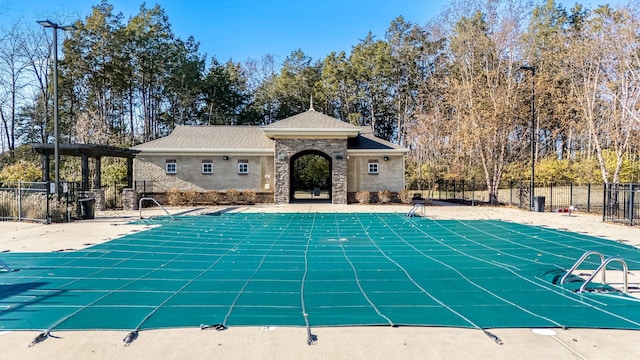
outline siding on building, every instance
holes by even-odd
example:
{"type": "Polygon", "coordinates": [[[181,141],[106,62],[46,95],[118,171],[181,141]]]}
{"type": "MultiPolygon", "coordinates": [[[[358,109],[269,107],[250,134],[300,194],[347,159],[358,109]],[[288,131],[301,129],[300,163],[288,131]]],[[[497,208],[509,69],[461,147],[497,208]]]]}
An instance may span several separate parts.
{"type": "Polygon", "coordinates": [[[404,160],[403,156],[388,156],[388,160],[384,161],[384,156],[366,155],[349,155],[347,182],[348,192],[356,192],[364,190],[373,192],[386,190],[396,192],[404,189],[404,160]],[[379,171],[377,175],[368,173],[368,164],[370,160],[374,160],[378,162],[379,171]]]}
{"type": "Polygon", "coordinates": [[[153,181],[161,183],[164,188],[169,189],[207,191],[208,190],[225,190],[232,189],[243,190],[272,191],[274,186],[273,165],[273,157],[265,156],[228,156],[228,160],[224,160],[222,156],[192,155],[139,155],[134,161],[134,176],[135,180],[153,181]],[[166,174],[165,169],[166,160],[176,160],[177,174],[166,174]],[[238,174],[238,160],[247,160],[249,164],[249,174],[238,174]],[[210,160],[213,165],[213,174],[202,174],[202,160],[210,160]]]}

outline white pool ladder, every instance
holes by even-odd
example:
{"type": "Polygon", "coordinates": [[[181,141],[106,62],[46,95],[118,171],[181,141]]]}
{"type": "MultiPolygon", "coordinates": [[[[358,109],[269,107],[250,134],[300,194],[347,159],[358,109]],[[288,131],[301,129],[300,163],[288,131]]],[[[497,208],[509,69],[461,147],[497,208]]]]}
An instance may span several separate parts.
{"type": "Polygon", "coordinates": [[[419,208],[420,209],[421,209],[422,216],[424,216],[426,211],[425,205],[421,203],[417,203],[413,205],[413,206],[407,214],[407,217],[411,217],[415,216],[415,215],[419,208]]]}
{"type": "Polygon", "coordinates": [[[173,220],[175,220],[175,219],[159,202],[153,198],[149,197],[142,197],[139,201],[139,220],[143,219],[142,218],[142,207],[143,201],[151,201],[155,203],[158,206],[173,220]]]}
{"type": "Polygon", "coordinates": [[[605,257],[602,253],[595,251],[588,251],[583,254],[561,279],[559,284],[561,285],[565,283],[566,279],[591,255],[597,255],[600,259],[600,264],[597,268],[580,287],[578,291],[580,293],[584,291],[589,283],[596,277],[599,272],[602,272],[602,283],[606,285],[606,266],[613,261],[616,261],[621,263],[623,267],[623,274],[624,292],[628,294],[628,267],[626,263],[622,258],[616,257],[605,258],[605,257]]]}

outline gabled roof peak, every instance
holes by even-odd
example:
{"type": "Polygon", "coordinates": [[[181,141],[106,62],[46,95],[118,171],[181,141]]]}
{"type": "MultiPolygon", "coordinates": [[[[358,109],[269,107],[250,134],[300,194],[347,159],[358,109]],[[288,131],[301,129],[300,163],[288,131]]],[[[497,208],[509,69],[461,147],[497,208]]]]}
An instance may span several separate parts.
{"type": "Polygon", "coordinates": [[[272,138],[284,136],[288,137],[295,136],[328,137],[356,137],[360,132],[360,128],[316,111],[312,107],[307,111],[273,123],[262,128],[265,135],[272,138]]]}

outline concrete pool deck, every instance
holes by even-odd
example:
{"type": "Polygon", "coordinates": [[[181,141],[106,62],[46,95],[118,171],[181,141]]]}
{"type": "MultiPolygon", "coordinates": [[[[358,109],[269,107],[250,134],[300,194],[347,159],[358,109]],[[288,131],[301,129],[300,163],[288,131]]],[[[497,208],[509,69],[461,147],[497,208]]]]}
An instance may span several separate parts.
{"type": "MultiPolygon", "coordinates": [[[[318,359],[351,359],[355,358],[378,359],[473,359],[480,358],[503,359],[538,359],[542,357],[553,359],[593,359],[634,358],[640,351],[639,332],[633,331],[594,329],[552,329],[556,335],[539,335],[528,329],[491,329],[504,343],[500,346],[479,330],[435,327],[347,327],[313,328],[313,333],[318,336],[318,342],[310,347],[306,343],[306,329],[286,327],[263,329],[259,327],[232,327],[225,331],[190,329],[151,330],[141,332],[139,338],[128,347],[124,347],[122,341],[127,333],[120,331],[93,331],[53,332],[54,337],[32,347],[27,346],[39,333],[31,331],[0,332],[0,346],[3,359],[39,359],[43,358],[80,359],[200,358],[221,357],[225,359],[286,359],[295,358],[318,359]]],[[[49,225],[9,222],[0,222],[0,251],[27,252],[72,251],[113,239],[135,231],[143,231],[147,225],[127,225],[130,221],[138,219],[139,212],[110,212],[97,212],[96,219],[49,225]]],[[[508,208],[445,206],[426,207],[426,216],[436,219],[498,219],[583,233],[640,247],[640,228],[603,223],[600,216],[581,214],[534,213],[508,208]]],[[[406,213],[410,206],[399,206],[308,204],[238,207],[230,210],[236,212],[393,212],[406,213]]],[[[167,209],[174,214],[182,213],[195,214],[216,211],[224,208],[167,209]]],[[[144,209],[144,217],[164,214],[159,209],[144,209]]],[[[629,282],[637,287],[638,277],[632,276],[629,282]]]]}

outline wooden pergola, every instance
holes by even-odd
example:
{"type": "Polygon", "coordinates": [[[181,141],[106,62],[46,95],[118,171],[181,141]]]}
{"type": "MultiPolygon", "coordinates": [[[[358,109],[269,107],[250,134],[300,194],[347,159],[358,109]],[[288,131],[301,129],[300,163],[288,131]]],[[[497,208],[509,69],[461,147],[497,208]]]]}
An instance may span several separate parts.
{"type": "MultiPolygon", "coordinates": [[[[108,157],[127,158],[127,185],[130,189],[133,185],[133,160],[139,151],[135,150],[111,146],[94,144],[73,144],[63,143],[59,145],[59,152],[61,156],[74,156],[82,158],[82,191],[89,191],[89,158],[95,158],[95,169],[93,183],[93,188],[98,190],[101,186],[101,157],[108,157]]],[[[54,153],[54,144],[31,143],[32,148],[42,156],[43,168],[43,181],[49,181],[50,177],[50,158],[54,153]]]]}

